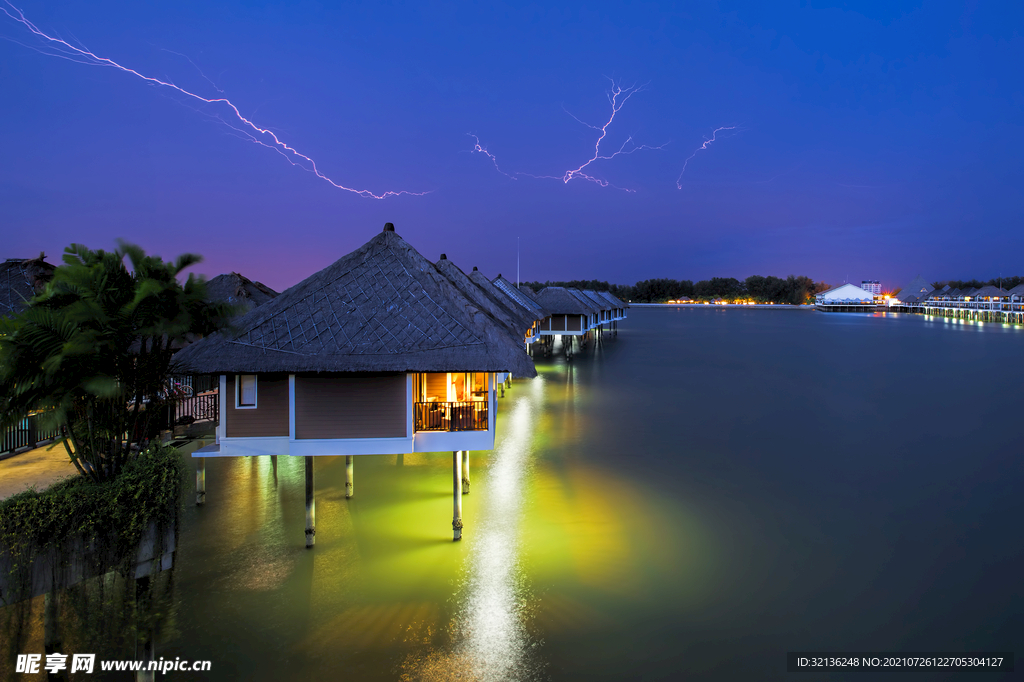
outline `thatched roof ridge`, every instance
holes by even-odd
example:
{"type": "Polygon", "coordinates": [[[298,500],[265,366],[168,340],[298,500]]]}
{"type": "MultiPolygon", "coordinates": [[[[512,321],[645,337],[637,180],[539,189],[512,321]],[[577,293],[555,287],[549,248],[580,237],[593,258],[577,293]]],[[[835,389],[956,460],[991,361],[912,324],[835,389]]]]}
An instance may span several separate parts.
{"type": "Polygon", "coordinates": [[[491,281],[492,285],[499,291],[517,304],[525,308],[538,320],[542,320],[552,314],[538,300],[532,290],[528,287],[524,285],[520,287],[512,283],[500,274],[491,281]]]}
{"type": "Polygon", "coordinates": [[[609,311],[614,308],[609,301],[598,295],[598,293],[592,290],[582,290],[582,293],[586,296],[602,311],[609,311]]]}
{"type": "MultiPolygon", "coordinates": [[[[624,309],[629,308],[629,305],[614,295],[607,291],[602,291],[597,293],[612,303],[615,308],[620,309],[624,309]]],[[[682,298],[688,298],[687,296],[682,298]]]]}
{"type": "Polygon", "coordinates": [[[219,275],[209,280],[206,284],[207,296],[212,301],[220,301],[240,306],[242,314],[246,313],[279,295],[276,291],[259,282],[255,282],[236,272],[232,272],[219,275]]]}
{"type": "Polygon", "coordinates": [[[482,290],[486,293],[511,315],[518,319],[525,324],[527,331],[535,322],[544,318],[542,311],[536,311],[522,305],[507,293],[497,287],[475,267],[467,276],[482,290]]]}
{"type": "Polygon", "coordinates": [[[481,310],[488,314],[508,330],[513,339],[521,342],[532,325],[532,321],[527,321],[509,311],[496,300],[492,299],[484,290],[443,254],[434,265],[455,287],[481,310]]]}
{"type": "Polygon", "coordinates": [[[55,266],[44,261],[44,254],[41,253],[39,257],[34,259],[8,259],[0,264],[0,317],[16,314],[25,308],[28,300],[45,288],[46,283],[52,279],[55,266]]]}
{"type": "Polygon", "coordinates": [[[587,315],[593,312],[590,306],[586,304],[564,287],[546,287],[537,294],[536,298],[545,308],[555,314],[580,314],[587,315]]]}
{"type": "Polygon", "coordinates": [[[581,302],[589,310],[590,314],[594,314],[599,313],[601,309],[580,290],[575,288],[568,288],[567,291],[581,302]]]}
{"type": "Polygon", "coordinates": [[[511,372],[517,376],[532,377],[537,373],[521,343],[516,343],[499,323],[475,306],[430,263],[387,225],[384,231],[359,248],[233,322],[233,330],[221,332],[194,343],[176,356],[176,369],[201,373],[312,372],[443,372],[450,371],[511,372]]]}

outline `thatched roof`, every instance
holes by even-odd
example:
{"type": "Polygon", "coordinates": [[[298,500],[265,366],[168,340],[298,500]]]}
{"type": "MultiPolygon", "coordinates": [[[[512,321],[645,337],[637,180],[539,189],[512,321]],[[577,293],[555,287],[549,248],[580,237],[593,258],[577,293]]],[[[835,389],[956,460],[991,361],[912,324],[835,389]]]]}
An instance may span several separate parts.
{"type": "Polygon", "coordinates": [[[1023,283],[1009,290],[1008,294],[1015,295],[1024,295],[1024,283],[1023,283]]]}
{"type": "Polygon", "coordinates": [[[36,294],[41,293],[46,284],[52,277],[55,266],[43,261],[45,255],[41,254],[37,259],[8,259],[0,265],[0,317],[16,314],[25,308],[28,300],[36,294]]]}
{"type": "MultiPolygon", "coordinates": [[[[624,309],[629,308],[629,305],[609,292],[607,291],[596,292],[609,301],[616,309],[624,309]]],[[[691,300],[687,297],[683,297],[678,300],[691,300]]]]}
{"type": "Polygon", "coordinates": [[[973,298],[995,298],[993,297],[1006,298],[1010,295],[1008,292],[995,286],[987,285],[975,291],[971,296],[973,298]]]}
{"type": "MultiPolygon", "coordinates": [[[[538,300],[530,288],[525,286],[519,287],[504,278],[500,274],[490,282],[495,289],[526,310],[537,320],[542,320],[552,314],[538,300]]],[[[475,276],[471,274],[476,282],[475,276]]],[[[481,273],[480,278],[484,279],[481,273]]]]}
{"type": "Polygon", "coordinates": [[[216,276],[206,283],[207,295],[211,301],[227,302],[240,308],[240,314],[247,313],[256,307],[278,296],[278,293],[260,282],[254,282],[236,272],[216,276]]]}
{"type": "Polygon", "coordinates": [[[905,302],[909,302],[911,296],[919,298],[923,294],[927,294],[935,290],[920,274],[899,291],[901,292],[897,296],[898,299],[905,302]]]}
{"type": "Polygon", "coordinates": [[[538,293],[536,297],[542,306],[554,314],[579,314],[588,315],[594,313],[591,307],[571,292],[572,290],[561,287],[547,287],[538,293]]]}
{"type": "Polygon", "coordinates": [[[532,327],[535,322],[543,319],[544,315],[520,305],[507,294],[496,286],[474,266],[468,277],[476,285],[511,315],[526,325],[526,329],[532,327]]]}
{"type": "Polygon", "coordinates": [[[474,282],[459,268],[443,254],[440,259],[435,263],[435,267],[465,296],[478,308],[488,314],[506,328],[514,340],[522,342],[526,333],[532,325],[532,320],[525,320],[509,311],[496,300],[492,299],[479,285],[474,282]]]}
{"type": "Polygon", "coordinates": [[[582,293],[593,302],[593,304],[603,311],[608,311],[614,308],[609,301],[600,296],[598,293],[592,290],[582,290],[582,293]]]}
{"type": "Polygon", "coordinates": [[[597,304],[588,298],[581,290],[573,288],[568,288],[567,291],[581,302],[590,312],[590,314],[596,314],[600,312],[601,308],[597,306],[597,304]]]}
{"type": "Polygon", "coordinates": [[[220,332],[193,344],[174,357],[177,369],[202,373],[265,372],[431,372],[463,371],[506,372],[525,377],[536,376],[536,371],[521,342],[516,343],[499,323],[482,311],[454,287],[437,269],[395,232],[390,222],[382,232],[358,249],[235,321],[231,332],[220,332]]]}

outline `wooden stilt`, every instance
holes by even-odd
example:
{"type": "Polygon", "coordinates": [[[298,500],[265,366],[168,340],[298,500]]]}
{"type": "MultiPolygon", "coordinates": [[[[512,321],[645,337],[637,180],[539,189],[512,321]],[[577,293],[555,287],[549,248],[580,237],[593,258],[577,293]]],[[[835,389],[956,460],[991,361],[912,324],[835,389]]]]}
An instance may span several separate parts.
{"type": "Polygon", "coordinates": [[[470,478],[469,451],[463,451],[462,458],[462,494],[469,494],[470,490],[470,478]]]}
{"type": "Polygon", "coordinates": [[[462,518],[462,492],[461,451],[453,451],[453,520],[452,524],[453,530],[453,541],[457,541],[461,540],[462,536],[463,523],[462,518]]]}
{"type": "Polygon", "coordinates": [[[305,456],[305,489],[306,511],[306,522],[305,535],[307,548],[312,548],[315,543],[315,508],[314,485],[314,457],[310,456],[305,456]]]}
{"type": "Polygon", "coordinates": [[[203,505],[205,501],[205,457],[197,458],[196,483],[196,505],[203,505]]]}
{"type": "Polygon", "coordinates": [[[346,499],[351,499],[354,494],[354,456],[348,455],[345,460],[345,472],[346,476],[345,489],[345,495],[346,499]]]}

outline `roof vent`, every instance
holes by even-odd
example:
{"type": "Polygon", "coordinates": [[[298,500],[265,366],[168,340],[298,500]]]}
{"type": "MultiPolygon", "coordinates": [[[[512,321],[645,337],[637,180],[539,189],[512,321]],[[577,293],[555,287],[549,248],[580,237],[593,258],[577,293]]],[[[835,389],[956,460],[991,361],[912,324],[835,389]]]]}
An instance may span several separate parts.
{"type": "Polygon", "coordinates": [[[474,266],[473,269],[473,271],[478,271],[478,267],[476,266],[474,266]]]}
{"type": "Polygon", "coordinates": [[[386,232],[394,232],[395,230],[394,224],[390,222],[386,222],[384,226],[383,231],[386,232]]]}
{"type": "Polygon", "coordinates": [[[440,260],[447,260],[446,254],[442,253],[440,256],[440,260]]]}

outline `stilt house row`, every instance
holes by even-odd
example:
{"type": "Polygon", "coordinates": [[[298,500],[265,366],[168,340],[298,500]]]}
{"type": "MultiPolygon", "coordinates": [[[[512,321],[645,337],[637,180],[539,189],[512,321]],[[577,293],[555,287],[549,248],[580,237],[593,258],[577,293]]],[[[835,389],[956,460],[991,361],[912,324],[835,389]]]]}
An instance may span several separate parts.
{"type": "Polygon", "coordinates": [[[219,374],[221,402],[217,444],[204,449],[198,456],[292,455],[297,456],[385,454],[493,449],[495,438],[495,388],[500,375],[537,376],[522,340],[532,321],[503,313],[455,266],[442,257],[437,268],[402,239],[390,225],[363,246],[235,321],[232,332],[221,332],[194,343],[175,356],[178,371],[219,374]]]}
{"type": "Polygon", "coordinates": [[[536,294],[536,300],[551,314],[544,321],[541,331],[541,335],[551,335],[584,336],[590,330],[625,319],[627,305],[609,294],[603,295],[596,292],[559,287],[547,287],[536,294]]]}

